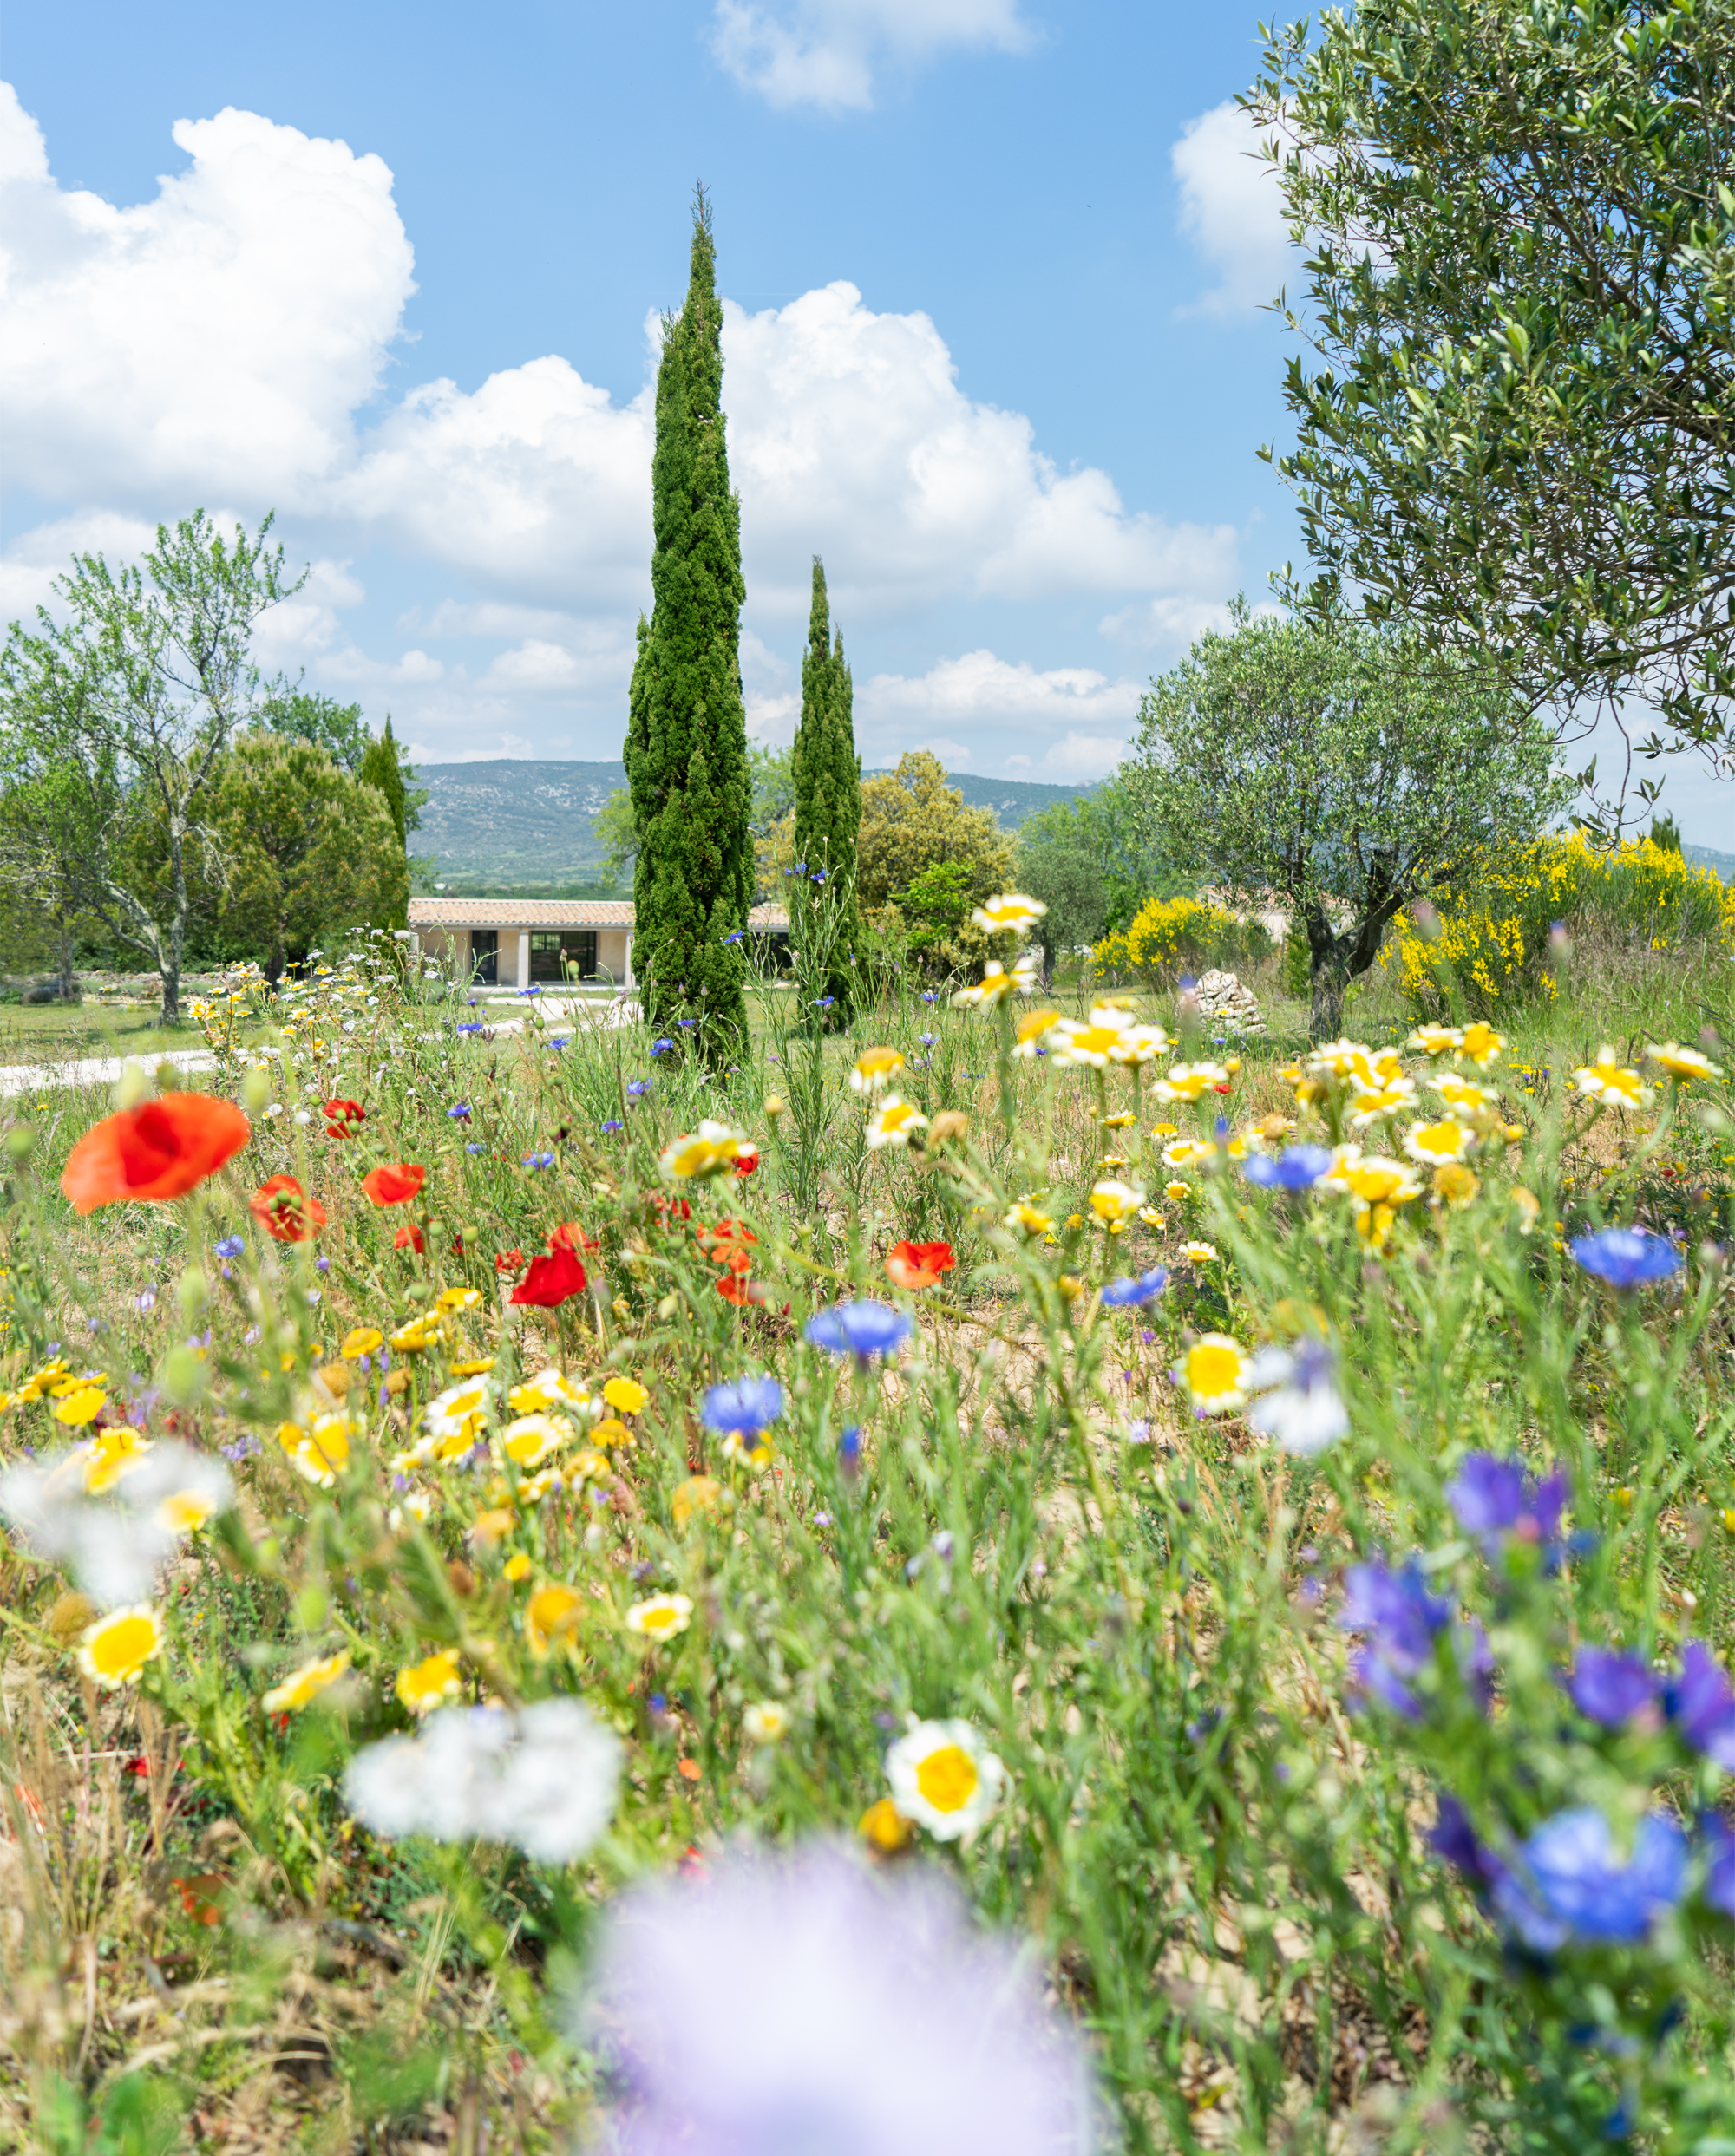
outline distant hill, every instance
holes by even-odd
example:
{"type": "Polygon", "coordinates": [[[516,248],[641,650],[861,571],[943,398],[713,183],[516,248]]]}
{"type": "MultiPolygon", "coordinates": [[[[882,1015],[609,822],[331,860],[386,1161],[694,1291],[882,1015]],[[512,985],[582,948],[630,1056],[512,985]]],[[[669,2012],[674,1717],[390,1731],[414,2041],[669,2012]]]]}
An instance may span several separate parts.
{"type": "MultiPolygon", "coordinates": [[[[605,854],[593,820],[610,796],[627,784],[623,763],[496,759],[464,763],[419,765],[416,775],[429,794],[412,846],[419,856],[431,857],[439,882],[507,886],[577,884],[597,877],[605,854]]],[[[1092,791],[1085,787],[947,774],[969,804],[991,808],[1009,832],[1035,811],[1092,791]]]]}
{"type": "Polygon", "coordinates": [[[1684,843],[1682,850],[1686,858],[1695,866],[1710,869],[1718,874],[1725,884],[1735,882],[1735,853],[1723,852],[1692,843],[1684,843]]]}

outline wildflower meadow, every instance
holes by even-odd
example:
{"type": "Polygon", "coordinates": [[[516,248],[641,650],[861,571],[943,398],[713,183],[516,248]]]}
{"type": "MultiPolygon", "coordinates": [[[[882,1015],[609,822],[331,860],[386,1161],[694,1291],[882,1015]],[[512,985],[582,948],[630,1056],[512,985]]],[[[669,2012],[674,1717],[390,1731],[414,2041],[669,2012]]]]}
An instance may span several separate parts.
{"type": "Polygon", "coordinates": [[[1728,983],[1687,1043],[1623,1029],[1546,1062],[1483,1019],[1428,1020],[1312,1047],[1209,1034],[1187,993],[1045,996],[1030,938],[1039,908],[1013,893],[979,909],[986,970],[942,990],[887,971],[846,1030],[768,973],[739,1064],[715,1073],[681,1039],[517,998],[518,1024],[400,940],[368,935],[272,987],[246,969],[197,1014],[219,1061],[196,1092],[133,1066],[115,1095],[21,1097],[5,1134],[0,2138],[64,2152],[227,2148],[1080,2151],[1735,2151],[1735,1682],[1728,983]]]}

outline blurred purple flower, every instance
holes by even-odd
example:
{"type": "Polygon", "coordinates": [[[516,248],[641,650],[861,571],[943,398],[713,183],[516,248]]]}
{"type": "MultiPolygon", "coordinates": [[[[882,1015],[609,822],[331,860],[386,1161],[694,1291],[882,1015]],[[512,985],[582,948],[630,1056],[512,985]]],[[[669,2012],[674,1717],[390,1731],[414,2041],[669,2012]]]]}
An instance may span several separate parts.
{"type": "Polygon", "coordinates": [[[1594,1647],[1582,1648],[1564,1687],[1575,1703],[1588,1719],[1611,1729],[1621,1728],[1655,1701],[1660,1687],[1654,1674],[1639,1656],[1594,1647]]]}
{"type": "Polygon", "coordinates": [[[1679,1251],[1667,1238],[1634,1228],[1609,1228],[1576,1238],[1568,1245],[1569,1255],[1581,1268],[1624,1292],[1665,1279],[1680,1268],[1683,1261],[1679,1251]]]}
{"type": "Polygon", "coordinates": [[[1432,1661],[1434,1639],[1450,1619],[1450,1602],[1429,1595],[1420,1567],[1413,1558],[1398,1572],[1378,1562],[1353,1565],[1345,1570],[1345,1599],[1337,1622],[1343,1630],[1365,1635],[1365,1644],[1351,1662],[1352,1682],[1409,1719],[1419,1718],[1423,1708],[1410,1682],[1432,1661]]]}
{"type": "Polygon", "coordinates": [[[1244,1160],[1241,1171],[1245,1179],[1259,1187],[1297,1192],[1313,1187],[1331,1168],[1333,1156],[1326,1147],[1305,1145],[1291,1147],[1275,1157],[1252,1154],[1244,1160]]]}
{"type": "Polygon", "coordinates": [[[1495,1905],[1529,1945],[1547,1953],[1570,1943],[1638,1943],[1645,1937],[1655,1916],[1680,1899],[1686,1884],[1686,1842],[1678,1825],[1660,1813],[1649,1813],[1640,1824],[1628,1862],[1619,1861],[1607,1818],[1594,1807],[1582,1806],[1558,1813],[1537,1828],[1520,1848],[1520,1864],[1503,1873],[1494,1888],[1495,1905]]]}
{"type": "Polygon", "coordinates": [[[1735,1692],[1720,1664],[1705,1644],[1692,1640],[1683,1648],[1681,1674],[1664,1688],[1664,1709],[1688,1745],[1729,1772],[1735,1773],[1735,1692]]]}
{"type": "Polygon", "coordinates": [[[913,1322],[903,1312],[871,1298],[838,1303],[816,1314],[808,1321],[803,1335],[809,1343],[837,1355],[852,1354],[863,1362],[889,1352],[911,1335],[913,1322]]]}
{"type": "Polygon", "coordinates": [[[1570,1492],[1570,1480],[1564,1468],[1555,1468],[1541,1480],[1527,1476],[1522,1461],[1485,1454],[1470,1454],[1463,1460],[1457,1478],[1446,1486],[1445,1496],[1463,1529],[1483,1542],[1489,1553],[1509,1539],[1538,1545],[1550,1566],[1559,1559],[1561,1519],[1570,1492]]]}
{"type": "Polygon", "coordinates": [[[907,2156],[911,2148],[992,2149],[997,2156],[1084,2156],[1093,2145],[1089,2086],[1082,2047],[1044,2003],[1037,1978],[1010,1943],[976,1929],[951,1886],[932,1872],[876,1878],[834,1846],[815,1846],[788,1856],[733,1855],[699,1879],[651,1882],[623,1895],[606,1918],[586,2030],[613,2067],[622,2094],[614,2125],[619,2156],[907,2156]]]}

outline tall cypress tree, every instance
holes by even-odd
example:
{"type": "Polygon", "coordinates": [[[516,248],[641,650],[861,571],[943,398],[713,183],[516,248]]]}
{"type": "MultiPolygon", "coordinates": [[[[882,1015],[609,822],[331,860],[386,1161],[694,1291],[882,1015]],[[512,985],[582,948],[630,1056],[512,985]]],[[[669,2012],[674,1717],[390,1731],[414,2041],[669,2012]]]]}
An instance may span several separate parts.
{"type": "Polygon", "coordinates": [[[640,623],[624,755],[640,846],[635,879],[635,963],[647,1019],[655,1029],[687,1041],[714,1066],[738,1053],[747,1039],[742,950],[753,884],[750,767],[738,664],[739,611],[745,594],[740,567],[739,502],[730,488],[721,390],[723,369],[710,204],[702,186],[695,200],[689,291],[681,313],[666,323],[657,389],[653,491],[652,617],[640,623]]]}
{"type": "Polygon", "coordinates": [[[795,860],[828,898],[828,934],[832,953],[825,993],[835,999],[835,1023],[844,1022],[854,1000],[852,962],[860,937],[855,886],[861,809],[860,765],[853,735],[853,682],[843,656],[841,632],[832,635],[822,562],[815,557],[809,644],[802,663],[802,712],[793,749],[795,860]]]}

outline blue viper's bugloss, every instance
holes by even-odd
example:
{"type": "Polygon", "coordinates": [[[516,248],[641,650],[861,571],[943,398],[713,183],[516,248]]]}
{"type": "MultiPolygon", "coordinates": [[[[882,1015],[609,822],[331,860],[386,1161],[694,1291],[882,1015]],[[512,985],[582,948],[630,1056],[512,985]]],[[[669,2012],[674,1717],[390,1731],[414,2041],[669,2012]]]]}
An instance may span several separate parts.
{"type": "Polygon", "coordinates": [[[913,1332],[913,1320],[893,1307],[869,1298],[837,1304],[816,1314],[807,1322],[804,1336],[809,1343],[837,1355],[850,1354],[864,1360],[889,1353],[913,1332]]]}
{"type": "Polygon", "coordinates": [[[1680,1268],[1683,1259],[1669,1238],[1635,1228],[1607,1228],[1575,1239],[1568,1246],[1569,1255],[1581,1268],[1623,1292],[1666,1278],[1680,1268]]]}
{"type": "Polygon", "coordinates": [[[1679,1901],[1686,1885],[1686,1839],[1674,1822],[1659,1813],[1648,1813],[1638,1826],[1629,1861],[1619,1861],[1609,1822],[1600,1810],[1586,1806],[1561,1812],[1535,1830],[1520,1849],[1522,1866],[1501,1878],[1493,1890],[1496,1906],[1529,1945],[1550,1952],[1571,1942],[1640,1943],[1657,1916],[1679,1901]]]}
{"type": "Polygon", "coordinates": [[[1595,1647],[1581,1649],[1565,1688],[1581,1713],[1595,1722],[1611,1728],[1621,1728],[1656,1699],[1660,1688],[1656,1676],[1638,1656],[1595,1647]]]}
{"type": "Polygon", "coordinates": [[[768,1376],[745,1379],[710,1388],[704,1396],[700,1414],[706,1427],[718,1434],[755,1434],[782,1417],[785,1401],[781,1385],[768,1376]]]}

